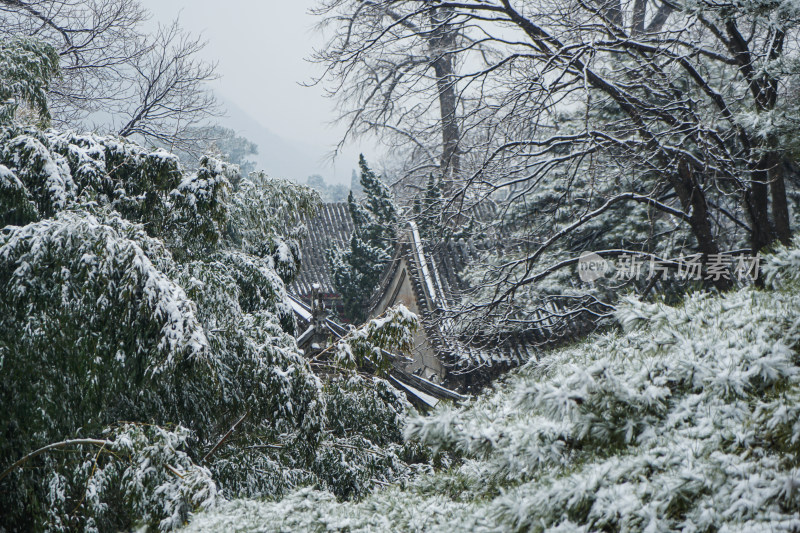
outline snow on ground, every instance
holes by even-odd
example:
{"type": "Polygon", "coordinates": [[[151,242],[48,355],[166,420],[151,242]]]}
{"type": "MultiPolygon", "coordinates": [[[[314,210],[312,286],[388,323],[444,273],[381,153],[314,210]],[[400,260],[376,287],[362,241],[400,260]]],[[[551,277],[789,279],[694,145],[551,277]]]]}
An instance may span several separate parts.
{"type": "Polygon", "coordinates": [[[690,295],[677,307],[628,300],[617,315],[625,331],[600,335],[559,351],[510,375],[491,392],[462,408],[442,407],[429,416],[411,419],[406,436],[461,456],[451,469],[420,477],[404,487],[388,487],[358,502],[339,502],[327,494],[307,488],[278,501],[229,501],[193,518],[188,531],[523,531],[797,531],[800,527],[800,361],[797,350],[800,337],[800,250],[783,250],[767,261],[768,289],[747,288],[724,296],[690,295]]]}

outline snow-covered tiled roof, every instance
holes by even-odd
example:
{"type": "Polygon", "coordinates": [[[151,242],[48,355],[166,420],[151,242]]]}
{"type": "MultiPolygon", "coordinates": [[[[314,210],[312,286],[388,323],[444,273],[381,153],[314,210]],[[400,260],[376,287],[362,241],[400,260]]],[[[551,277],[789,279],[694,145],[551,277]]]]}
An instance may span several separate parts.
{"type": "MultiPolygon", "coordinates": [[[[441,399],[459,402],[469,398],[454,391],[403,370],[402,365],[393,364],[389,371],[389,382],[407,394],[410,400],[432,407],[436,406],[441,399]]],[[[315,327],[312,323],[313,314],[311,308],[295,295],[289,294],[290,304],[301,327],[306,328],[304,332],[298,339],[298,345],[303,345],[305,340],[310,340],[314,334],[315,327]]],[[[330,318],[325,317],[322,325],[329,339],[341,339],[347,334],[348,329],[330,318]]],[[[405,356],[382,350],[393,362],[404,362],[409,361],[405,356]]]]}
{"type": "Polygon", "coordinates": [[[327,262],[326,253],[332,248],[348,246],[354,226],[346,203],[328,203],[322,204],[314,217],[306,221],[309,232],[308,236],[301,244],[302,259],[300,271],[297,278],[290,287],[290,292],[302,297],[307,300],[311,293],[313,284],[320,284],[320,293],[324,295],[331,295],[338,294],[333,285],[327,262]]]}
{"type": "MultiPolygon", "coordinates": [[[[458,237],[446,240],[422,238],[416,224],[409,222],[401,232],[393,260],[389,265],[369,303],[370,308],[374,309],[390,286],[403,256],[407,259],[414,292],[428,338],[436,348],[443,361],[460,368],[473,367],[496,368],[510,365],[514,366],[536,357],[538,344],[525,336],[478,343],[448,333],[449,328],[442,322],[441,313],[458,306],[464,286],[459,274],[465,267],[478,259],[482,251],[505,240],[492,229],[475,231],[476,237],[467,239],[458,237]]],[[[348,246],[354,227],[347,204],[343,203],[322,204],[315,217],[307,221],[309,236],[301,243],[302,265],[297,279],[288,289],[304,307],[309,300],[313,285],[318,284],[321,296],[339,296],[333,286],[326,255],[331,248],[348,246]]],[[[490,219],[493,211],[487,207],[475,219],[490,219]]],[[[302,316],[302,310],[294,310],[302,316]]]]}

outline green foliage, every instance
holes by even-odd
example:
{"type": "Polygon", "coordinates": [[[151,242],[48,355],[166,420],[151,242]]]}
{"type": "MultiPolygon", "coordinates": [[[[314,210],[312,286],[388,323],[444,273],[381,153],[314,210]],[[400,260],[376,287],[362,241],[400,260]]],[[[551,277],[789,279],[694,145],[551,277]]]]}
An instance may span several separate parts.
{"type": "Polygon", "coordinates": [[[387,310],[382,316],[371,320],[357,329],[352,327],[349,333],[336,343],[333,347],[334,352],[333,359],[338,366],[349,369],[369,368],[379,375],[384,375],[392,366],[391,354],[386,350],[393,350],[397,353],[410,353],[413,346],[413,336],[419,325],[419,318],[401,304],[387,310]]]}
{"type": "Polygon", "coordinates": [[[46,136],[35,130],[20,130],[12,126],[0,130],[2,145],[0,149],[0,160],[23,185],[26,190],[26,196],[36,207],[36,211],[40,216],[49,217],[66,208],[76,200],[79,190],[63,154],[51,152],[46,136]]]}
{"type": "MultiPolygon", "coordinates": [[[[109,440],[103,451],[82,446],[45,454],[0,482],[0,528],[25,531],[118,530],[144,524],[165,530],[182,525],[196,509],[211,503],[216,489],[226,496],[278,496],[303,485],[331,489],[341,498],[362,497],[379,484],[407,478],[416,469],[404,460],[420,458],[401,443],[400,428],[407,406],[384,382],[322,387],[293,339],[295,324],[285,287],[299,269],[299,243],[305,233],[304,221],[320,200],[313,190],[256,174],[244,178],[233,165],[205,157],[197,171],[186,174],[175,156],[110,137],[38,130],[11,124],[0,129],[0,180],[3,230],[0,236],[0,423],[0,465],[10,465],[24,453],[53,442],[88,437],[109,440]],[[341,408],[349,411],[348,429],[327,416],[341,408]]],[[[369,343],[406,343],[411,321],[395,317],[353,340],[352,351],[364,360],[371,358],[369,343]]]]}
{"type": "MultiPolygon", "coordinates": [[[[295,328],[281,273],[288,277],[297,269],[296,243],[302,234],[301,217],[313,207],[316,195],[259,177],[263,188],[237,174],[234,168],[207,158],[197,172],[184,177],[176,157],[161,151],[152,152],[113,138],[20,128],[14,124],[0,131],[3,187],[3,221],[20,224],[6,227],[0,238],[0,395],[5,408],[0,420],[7,434],[0,442],[0,464],[9,464],[27,450],[78,435],[97,436],[121,419],[160,425],[180,424],[193,429],[191,460],[196,461],[243,411],[250,412],[245,431],[270,438],[291,432],[304,461],[312,461],[325,417],[319,386],[289,333],[295,328]],[[278,231],[291,236],[287,245],[278,231]]],[[[37,530],[54,528],[40,503],[49,494],[47,468],[28,471],[15,480],[23,489],[17,492],[0,491],[0,508],[15,510],[4,514],[0,527],[37,530]]],[[[62,508],[79,505],[68,490],[59,504],[62,508]]],[[[87,523],[102,519],[97,508],[87,509],[87,523]]],[[[114,493],[101,495],[123,506],[126,498],[114,493]]],[[[216,481],[235,484],[246,474],[237,468],[239,478],[216,481]]],[[[122,523],[134,516],[116,512],[122,523]]],[[[66,463],[56,469],[67,473],[66,463]]]]}
{"type": "Polygon", "coordinates": [[[620,306],[618,317],[625,330],[595,336],[582,343],[554,351],[509,375],[502,385],[461,407],[444,406],[429,416],[412,417],[405,432],[407,438],[438,450],[453,450],[461,460],[447,470],[416,477],[371,494],[357,502],[338,502],[329,492],[300,490],[277,502],[232,501],[198,515],[188,530],[224,531],[233,525],[240,531],[305,530],[487,532],[516,531],[776,531],[795,529],[800,506],[797,489],[800,430],[800,336],[799,241],[765,260],[770,289],[746,288],[720,296],[697,292],[675,306],[630,299],[620,306]]]}
{"type": "MultiPolygon", "coordinates": [[[[275,435],[296,430],[297,438],[314,443],[323,420],[317,404],[318,384],[298,350],[293,337],[282,329],[279,317],[268,306],[247,312],[241,308],[242,289],[228,264],[221,261],[205,260],[183,264],[176,280],[186,289],[188,297],[198,306],[198,317],[207,335],[210,352],[216,356],[213,362],[217,371],[214,377],[219,383],[219,405],[213,406],[214,396],[199,400],[210,408],[231,413],[249,412],[248,425],[263,435],[275,435]]],[[[234,422],[226,416],[215,421],[222,424],[234,422]]],[[[273,273],[273,282],[279,281],[273,273]]]]}
{"type": "Polygon", "coordinates": [[[334,377],[324,383],[319,401],[325,406],[326,425],[312,453],[291,433],[268,435],[251,432],[238,433],[217,452],[218,456],[211,467],[215,478],[221,481],[223,495],[228,498],[253,497],[282,498],[301,487],[314,487],[329,491],[341,500],[362,498],[380,486],[405,480],[420,472],[428,471],[426,454],[419,445],[404,444],[401,429],[411,408],[403,395],[382,379],[353,375],[334,377]]]}
{"type": "Polygon", "coordinates": [[[425,239],[431,239],[437,237],[442,233],[441,222],[440,218],[444,207],[443,197],[439,180],[432,173],[429,178],[424,191],[421,195],[414,199],[413,208],[414,217],[421,235],[425,239]]]}
{"type": "Polygon", "coordinates": [[[50,217],[59,211],[81,203],[92,202],[110,206],[129,220],[143,223],[151,236],[165,235],[170,219],[174,214],[169,196],[182,180],[180,164],[176,157],[163,151],[150,151],[132,143],[115,138],[89,134],[78,135],[72,132],[41,131],[12,124],[0,130],[0,163],[6,166],[26,188],[28,200],[36,206],[38,217],[50,217]]]}
{"type": "Polygon", "coordinates": [[[231,186],[230,179],[238,173],[236,168],[215,159],[203,157],[197,172],[184,179],[171,194],[173,203],[178,215],[174,221],[180,235],[182,242],[174,248],[189,255],[206,256],[217,249],[228,223],[228,197],[231,186]]]}
{"type": "MultiPolygon", "coordinates": [[[[0,421],[7,433],[0,443],[0,457],[5,465],[25,451],[77,434],[98,435],[107,426],[119,420],[191,424],[205,429],[214,416],[209,396],[220,376],[215,374],[205,334],[195,314],[195,304],[188,299],[181,288],[155,267],[154,261],[167,268],[172,261],[161,243],[148,237],[140,228],[111,213],[104,220],[85,213],[63,212],[56,217],[22,227],[12,227],[0,237],[0,343],[0,399],[4,406],[0,421]]],[[[24,512],[4,514],[3,527],[39,529],[45,508],[25,508],[7,492],[2,492],[3,507],[24,512]]],[[[33,470],[17,481],[27,488],[27,498],[43,499],[49,492],[43,474],[33,470]]],[[[62,506],[77,505],[76,501],[65,496],[62,506]]]]}
{"type": "Polygon", "coordinates": [[[376,488],[408,479],[414,475],[429,470],[425,463],[414,463],[427,457],[413,445],[404,444],[402,430],[408,413],[411,408],[404,396],[384,380],[376,378],[365,378],[354,374],[349,376],[332,379],[325,384],[324,393],[328,423],[326,434],[312,468],[317,480],[315,484],[317,488],[329,491],[341,500],[363,498],[376,488]]]}
{"type": "Polygon", "coordinates": [[[362,154],[359,161],[364,198],[361,202],[357,202],[352,192],[348,197],[348,205],[354,226],[349,248],[331,251],[328,258],[334,286],[342,294],[345,316],[353,322],[361,322],[366,319],[366,304],[372,292],[377,285],[386,263],[390,260],[396,238],[396,228],[398,221],[398,213],[389,189],[369,168],[362,154]]]}
{"type": "MultiPolygon", "coordinates": [[[[56,449],[34,460],[39,463],[32,467],[41,472],[49,489],[42,502],[48,508],[44,526],[48,531],[59,532],[83,531],[94,532],[118,530],[135,525],[164,531],[176,529],[185,524],[193,512],[213,506],[217,499],[217,488],[208,470],[193,463],[186,451],[191,438],[190,431],[180,427],[170,430],[159,427],[127,423],[104,430],[102,435],[104,444],[72,444],[68,447],[56,449]]],[[[17,472],[10,476],[17,485],[25,481],[17,472]]]]}
{"type": "Polygon", "coordinates": [[[21,104],[27,104],[38,115],[41,126],[49,123],[51,117],[47,101],[47,95],[51,81],[59,72],[59,57],[57,51],[52,46],[30,38],[17,37],[0,41],[0,125],[6,124],[13,120],[21,104]]]}
{"type": "MultiPolygon", "coordinates": [[[[326,488],[342,498],[363,497],[376,486],[407,478],[418,468],[406,463],[424,456],[402,444],[400,430],[408,405],[386,382],[356,379],[322,385],[294,341],[295,323],[285,288],[300,268],[299,243],[306,231],[303,221],[315,210],[320,198],[315,191],[254,173],[244,178],[237,166],[205,156],[195,171],[186,172],[176,156],[113,137],[38,129],[11,121],[0,125],[0,374],[0,470],[0,520],[0,531],[117,531],[138,528],[172,530],[186,523],[194,512],[214,504],[217,496],[275,497],[302,486],[326,488]],[[17,459],[34,450],[38,451],[15,466],[17,459]]],[[[405,344],[413,321],[402,313],[353,339],[353,351],[360,359],[370,358],[368,342],[405,344]]],[[[8,58],[0,48],[0,68],[8,58]]],[[[21,41],[20,50],[37,51],[21,41]]]]}
{"type": "Polygon", "coordinates": [[[403,442],[402,434],[403,422],[409,407],[404,397],[385,380],[377,378],[366,379],[355,374],[332,379],[323,386],[326,397],[326,415],[329,421],[328,429],[335,438],[345,438],[357,434],[380,446],[403,442]]]}
{"type": "Polygon", "coordinates": [[[300,261],[300,243],[306,232],[304,220],[314,213],[320,201],[319,196],[315,191],[307,187],[297,185],[287,180],[268,179],[264,173],[255,173],[235,183],[228,221],[227,237],[231,246],[249,254],[269,260],[271,265],[287,285],[293,280],[299,271],[300,261]]]}
{"type": "Polygon", "coordinates": [[[363,188],[364,198],[360,205],[363,209],[351,211],[354,223],[363,239],[381,249],[388,249],[394,244],[398,212],[389,189],[383,182],[369,167],[363,155],[359,158],[360,182],[363,188]]]}
{"type": "Polygon", "coordinates": [[[0,165],[0,212],[3,216],[0,219],[0,225],[24,225],[39,218],[38,210],[35,204],[29,199],[27,190],[23,184],[15,174],[3,165],[0,165]]]}

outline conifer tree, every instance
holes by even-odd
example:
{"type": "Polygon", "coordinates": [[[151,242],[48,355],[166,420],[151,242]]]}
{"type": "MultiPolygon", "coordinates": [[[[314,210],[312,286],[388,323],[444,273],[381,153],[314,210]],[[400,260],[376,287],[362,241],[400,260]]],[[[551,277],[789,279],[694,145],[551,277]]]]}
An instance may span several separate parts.
{"type": "Polygon", "coordinates": [[[436,234],[437,222],[441,211],[443,199],[440,182],[432,173],[428,179],[425,191],[415,199],[413,207],[416,223],[422,236],[427,239],[433,238],[436,234]]]}
{"type": "Polygon", "coordinates": [[[335,288],[341,292],[343,298],[345,317],[354,322],[361,322],[366,319],[366,305],[371,293],[378,283],[383,268],[391,258],[392,250],[396,237],[396,228],[398,213],[389,189],[369,167],[362,154],[359,160],[361,186],[365,197],[361,202],[357,202],[351,190],[348,200],[348,206],[354,225],[354,231],[348,248],[335,250],[328,255],[335,288]]]}
{"type": "Polygon", "coordinates": [[[359,176],[355,169],[353,169],[351,174],[350,187],[350,191],[353,192],[355,197],[359,199],[363,197],[363,189],[361,185],[359,176]]]}

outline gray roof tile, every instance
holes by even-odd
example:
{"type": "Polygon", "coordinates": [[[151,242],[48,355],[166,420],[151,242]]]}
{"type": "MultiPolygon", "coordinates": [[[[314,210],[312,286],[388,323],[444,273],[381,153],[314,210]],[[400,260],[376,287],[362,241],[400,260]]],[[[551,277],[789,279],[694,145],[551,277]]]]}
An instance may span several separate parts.
{"type": "Polygon", "coordinates": [[[289,290],[294,294],[305,297],[311,294],[312,285],[316,283],[320,285],[322,294],[333,295],[338,295],[332,284],[332,280],[326,257],[328,250],[338,247],[345,247],[349,245],[350,237],[353,231],[353,223],[346,203],[328,203],[321,205],[316,215],[306,221],[309,233],[301,244],[301,269],[296,279],[290,286],[289,290]]]}

